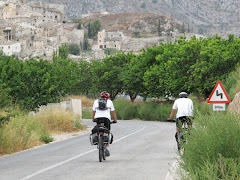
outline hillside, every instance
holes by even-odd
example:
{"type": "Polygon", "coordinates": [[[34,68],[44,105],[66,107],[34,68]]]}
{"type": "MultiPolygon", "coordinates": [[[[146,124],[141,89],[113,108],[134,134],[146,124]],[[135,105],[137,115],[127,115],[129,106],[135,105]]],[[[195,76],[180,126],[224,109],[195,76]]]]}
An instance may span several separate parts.
{"type": "Polygon", "coordinates": [[[158,35],[158,29],[160,24],[160,28],[161,32],[164,31],[168,31],[172,30],[176,32],[181,33],[184,31],[187,31],[187,28],[184,28],[184,24],[181,22],[175,20],[174,18],[157,14],[151,13],[120,13],[118,14],[98,15],[85,18],[83,18],[83,23],[84,21],[85,26],[91,21],[95,19],[99,19],[101,22],[101,27],[107,31],[120,31],[129,36],[133,35],[135,33],[140,33],[141,36],[148,37],[154,36],[158,35]]]}
{"type": "MultiPolygon", "coordinates": [[[[130,0],[132,1],[124,0],[67,0],[69,1],[62,0],[41,0],[45,2],[65,4],[67,15],[70,17],[79,17],[83,14],[91,13],[97,10],[103,10],[111,13],[134,12],[150,12],[170,16],[189,25],[192,32],[199,33],[207,35],[213,35],[217,33],[221,35],[225,36],[230,33],[238,35],[240,34],[240,15],[239,11],[240,7],[240,2],[233,0],[203,0],[201,1],[193,0],[130,0]]],[[[37,1],[42,1],[40,0],[34,0],[37,1]]]]}

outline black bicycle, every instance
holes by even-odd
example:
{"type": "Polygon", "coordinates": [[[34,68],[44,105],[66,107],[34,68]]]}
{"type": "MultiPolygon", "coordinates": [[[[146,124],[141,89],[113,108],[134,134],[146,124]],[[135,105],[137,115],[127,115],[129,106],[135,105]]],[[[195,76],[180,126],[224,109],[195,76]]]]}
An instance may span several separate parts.
{"type": "MultiPolygon", "coordinates": [[[[187,139],[186,141],[186,135],[190,134],[189,133],[189,130],[187,122],[183,122],[185,123],[182,123],[182,127],[177,131],[179,132],[176,132],[175,136],[177,144],[178,151],[181,157],[181,154],[182,156],[184,152],[184,148],[183,144],[186,143],[187,139]]],[[[175,122],[178,120],[174,119],[176,120],[167,120],[165,121],[171,122],[175,122]]]]}
{"type": "Polygon", "coordinates": [[[187,140],[187,135],[189,134],[189,130],[188,125],[186,122],[184,122],[181,128],[178,130],[176,139],[177,143],[178,151],[180,155],[183,155],[184,151],[184,147],[183,144],[188,142],[186,142],[187,140]]]}
{"type": "MultiPolygon", "coordinates": [[[[93,145],[97,145],[97,147],[99,151],[99,161],[102,162],[104,160],[106,160],[107,152],[106,150],[107,144],[111,144],[113,140],[113,136],[109,129],[104,125],[105,121],[104,119],[97,119],[97,124],[92,131],[92,134],[90,134],[90,143],[93,145]]],[[[110,124],[115,123],[113,120],[110,124]]]]}

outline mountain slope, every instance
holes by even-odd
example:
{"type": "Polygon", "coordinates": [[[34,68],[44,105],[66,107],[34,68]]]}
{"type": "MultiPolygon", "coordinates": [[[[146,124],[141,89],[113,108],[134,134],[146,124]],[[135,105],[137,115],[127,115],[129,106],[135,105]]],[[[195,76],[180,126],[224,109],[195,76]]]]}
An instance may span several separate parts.
{"type": "MultiPolygon", "coordinates": [[[[83,14],[89,13],[93,12],[97,10],[103,10],[111,13],[130,12],[151,12],[171,16],[178,20],[182,21],[186,24],[189,24],[193,32],[209,35],[213,35],[217,33],[221,35],[225,36],[230,33],[234,34],[239,35],[240,31],[240,10],[240,2],[233,0],[200,0],[202,1],[194,0],[130,0],[132,1],[126,0],[67,0],[69,1],[61,0],[41,0],[46,2],[55,3],[61,3],[65,4],[67,14],[71,17],[79,17],[83,14]]],[[[40,0],[34,0],[39,2],[40,0]]]]}

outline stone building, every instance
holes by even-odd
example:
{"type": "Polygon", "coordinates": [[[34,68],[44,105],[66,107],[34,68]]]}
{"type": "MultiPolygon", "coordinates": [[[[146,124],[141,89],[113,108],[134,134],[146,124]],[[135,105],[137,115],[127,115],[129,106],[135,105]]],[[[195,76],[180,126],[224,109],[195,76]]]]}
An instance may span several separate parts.
{"type": "Polygon", "coordinates": [[[107,32],[104,30],[100,32],[98,32],[98,48],[100,49],[111,48],[119,50],[121,50],[122,46],[122,43],[125,39],[126,38],[122,32],[107,32]]]}
{"type": "Polygon", "coordinates": [[[55,51],[64,43],[74,43],[80,45],[84,38],[84,30],[76,30],[76,24],[69,23],[64,13],[64,6],[56,4],[47,4],[40,2],[29,2],[28,4],[26,0],[2,0],[0,3],[0,46],[5,51],[8,56],[14,53],[17,53],[19,57],[25,59],[27,58],[40,56],[44,59],[49,59],[52,55],[53,51],[55,51]]]}
{"type": "Polygon", "coordinates": [[[3,53],[7,55],[8,56],[10,56],[14,54],[19,54],[21,51],[21,43],[19,42],[10,41],[0,44],[0,49],[2,49],[3,53]]]}

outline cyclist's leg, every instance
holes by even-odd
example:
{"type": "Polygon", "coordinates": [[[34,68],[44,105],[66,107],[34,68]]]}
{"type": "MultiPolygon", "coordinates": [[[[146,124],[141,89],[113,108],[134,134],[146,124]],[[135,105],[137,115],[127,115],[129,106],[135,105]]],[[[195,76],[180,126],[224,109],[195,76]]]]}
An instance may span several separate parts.
{"type": "Polygon", "coordinates": [[[193,117],[188,117],[190,116],[186,117],[186,122],[188,126],[188,131],[190,134],[190,131],[192,127],[192,121],[193,117]]]}
{"type": "Polygon", "coordinates": [[[178,130],[179,132],[182,126],[182,119],[181,118],[177,118],[176,121],[176,131],[175,138],[178,143],[178,130]]]}

